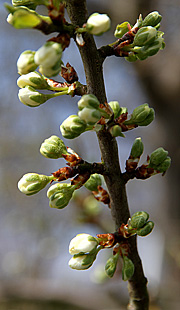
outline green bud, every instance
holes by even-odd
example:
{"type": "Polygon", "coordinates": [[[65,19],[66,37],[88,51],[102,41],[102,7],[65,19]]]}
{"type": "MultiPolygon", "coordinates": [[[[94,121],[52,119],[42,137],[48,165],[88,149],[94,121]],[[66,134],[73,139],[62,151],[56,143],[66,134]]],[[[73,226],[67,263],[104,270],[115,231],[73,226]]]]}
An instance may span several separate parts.
{"type": "Polygon", "coordinates": [[[126,136],[122,133],[122,129],[119,125],[115,125],[110,128],[110,132],[112,136],[112,137],[116,137],[121,136],[119,137],[124,137],[126,136]]]}
{"type": "Polygon", "coordinates": [[[86,128],[86,124],[79,116],[75,115],[71,115],[61,124],[60,129],[61,132],[64,138],[71,139],[73,139],[77,137],[84,132],[86,128]]]}
{"type": "Polygon", "coordinates": [[[137,124],[139,126],[146,126],[150,124],[153,121],[154,117],[154,110],[147,105],[149,104],[143,104],[134,109],[134,110],[131,116],[130,120],[125,121],[124,124],[128,125],[133,124],[137,124]]]}
{"type": "Polygon", "coordinates": [[[49,199],[49,205],[52,209],[53,208],[61,209],[67,206],[69,202],[72,197],[73,193],[75,189],[74,186],[71,185],[71,183],[58,183],[53,185],[52,185],[47,192],[47,196],[49,199]]]}
{"type": "Polygon", "coordinates": [[[94,174],[92,174],[88,180],[84,185],[88,190],[93,191],[97,191],[97,186],[102,185],[102,180],[100,175],[96,173],[94,174]]]}
{"type": "Polygon", "coordinates": [[[119,23],[116,27],[115,33],[114,31],[114,36],[118,38],[121,38],[125,33],[129,31],[128,24],[130,23],[126,21],[127,22],[124,22],[120,24],[119,23]]]}
{"type": "Polygon", "coordinates": [[[139,211],[139,212],[134,213],[132,217],[131,216],[130,225],[131,227],[139,229],[140,228],[141,228],[145,225],[149,218],[149,214],[143,211],[139,211]]]}
{"type": "Polygon", "coordinates": [[[14,7],[7,4],[5,6],[10,13],[7,18],[7,22],[17,29],[30,28],[34,28],[41,24],[44,20],[47,23],[52,24],[52,22],[50,18],[49,17],[40,15],[33,10],[30,9],[24,6],[22,7],[20,6],[14,7]]]}
{"type": "Polygon", "coordinates": [[[86,26],[86,30],[90,33],[94,35],[102,35],[102,34],[110,29],[111,23],[110,18],[105,14],[94,13],[88,18],[86,26]]]}
{"type": "Polygon", "coordinates": [[[159,24],[162,18],[162,16],[158,13],[160,12],[154,11],[150,13],[149,13],[142,22],[142,26],[150,26],[154,27],[159,24]]]}
{"type": "Polygon", "coordinates": [[[121,112],[121,108],[118,102],[119,101],[112,101],[108,103],[113,111],[114,114],[114,118],[116,118],[120,116],[121,112]]]}
{"type": "Polygon", "coordinates": [[[105,266],[105,271],[107,275],[111,278],[112,278],[116,270],[117,262],[119,257],[119,253],[116,254],[108,259],[105,266]]]}
{"type": "Polygon", "coordinates": [[[37,67],[38,66],[34,61],[34,59],[35,51],[31,51],[29,50],[22,52],[17,61],[17,66],[18,72],[20,75],[29,73],[30,72],[34,71],[37,67]]]}
{"type": "Polygon", "coordinates": [[[17,81],[17,85],[21,88],[23,88],[28,85],[38,89],[47,89],[49,85],[48,84],[44,77],[42,75],[35,71],[36,72],[31,72],[20,76],[17,81]]]}
{"type": "Polygon", "coordinates": [[[132,52],[129,56],[125,57],[125,61],[126,60],[130,62],[134,62],[138,59],[136,55],[133,53],[132,52]]]}
{"type": "Polygon", "coordinates": [[[156,170],[161,172],[163,172],[161,173],[166,172],[166,170],[170,167],[171,163],[171,159],[168,155],[167,157],[161,164],[157,166],[156,170]]]}
{"type": "Polygon", "coordinates": [[[151,153],[150,158],[149,168],[150,167],[156,169],[156,167],[163,163],[166,158],[167,158],[168,152],[169,151],[165,151],[162,147],[159,147],[159,148],[155,150],[155,151],[151,153]]]}
{"type": "MultiPolygon", "coordinates": [[[[164,38],[160,37],[158,37],[158,39],[157,37],[151,45],[144,46],[142,49],[142,53],[145,53],[143,54],[147,56],[147,57],[155,55],[159,50],[164,48],[165,44],[164,42],[164,38]]],[[[138,56],[139,58],[139,55],[138,56]]]]}
{"type": "Polygon", "coordinates": [[[133,159],[138,158],[142,155],[144,148],[141,138],[139,137],[140,138],[136,138],[133,144],[130,155],[133,159]]]}
{"type": "Polygon", "coordinates": [[[148,27],[143,27],[138,30],[134,38],[133,44],[135,45],[133,46],[141,46],[148,45],[152,44],[155,39],[157,34],[157,30],[154,28],[150,26],[146,26],[148,27]]]}
{"type": "Polygon", "coordinates": [[[100,111],[99,111],[95,109],[87,108],[83,108],[82,110],[78,112],[78,116],[79,116],[81,120],[83,120],[86,124],[90,125],[94,125],[101,117],[101,115],[100,111]]]}
{"type": "Polygon", "coordinates": [[[45,139],[40,148],[40,152],[44,157],[48,158],[57,159],[63,157],[62,154],[66,154],[68,153],[65,145],[63,141],[58,137],[54,135],[46,139],[45,139]]]}
{"type": "Polygon", "coordinates": [[[125,281],[129,280],[133,275],[134,273],[134,265],[132,261],[126,256],[123,256],[123,262],[122,275],[122,279],[125,281]]]}
{"type": "Polygon", "coordinates": [[[144,227],[141,228],[136,231],[136,234],[140,236],[145,236],[149,234],[153,230],[154,224],[152,221],[147,222],[144,226],[144,227]]]}
{"type": "Polygon", "coordinates": [[[42,94],[37,91],[36,90],[36,89],[30,86],[27,86],[19,90],[18,96],[20,101],[24,104],[31,107],[36,107],[42,104],[48,100],[48,95],[42,94]]]}
{"type": "Polygon", "coordinates": [[[40,175],[36,173],[28,173],[23,176],[18,183],[18,189],[23,193],[27,195],[32,195],[37,193],[47,185],[52,179],[52,177],[50,176],[40,175]]]}
{"type": "Polygon", "coordinates": [[[79,110],[81,110],[85,108],[94,109],[98,109],[100,104],[97,98],[93,94],[89,94],[87,95],[83,95],[81,98],[78,102],[78,106],[79,110]]]}

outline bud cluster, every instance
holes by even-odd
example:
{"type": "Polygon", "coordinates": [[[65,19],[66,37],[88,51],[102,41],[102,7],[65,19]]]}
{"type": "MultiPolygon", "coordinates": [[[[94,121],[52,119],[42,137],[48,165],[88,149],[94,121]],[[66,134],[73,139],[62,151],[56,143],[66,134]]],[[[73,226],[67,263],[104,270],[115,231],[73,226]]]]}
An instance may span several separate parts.
{"type": "Polygon", "coordinates": [[[132,217],[128,220],[128,223],[126,227],[127,232],[131,235],[136,234],[140,236],[146,236],[151,233],[152,229],[153,231],[154,224],[152,221],[148,221],[149,217],[149,215],[148,213],[143,211],[139,211],[139,212],[134,213],[132,217]]]}
{"type": "Polygon", "coordinates": [[[154,55],[165,46],[163,36],[164,32],[158,31],[162,17],[157,11],[149,13],[143,21],[141,14],[135,25],[134,25],[132,29],[129,22],[125,22],[121,24],[117,25],[114,35],[119,39],[115,45],[114,44],[114,49],[116,56],[124,56],[126,60],[130,61],[130,62],[138,60],[136,59],[143,60],[154,55]]]}
{"type": "Polygon", "coordinates": [[[95,238],[92,236],[88,234],[82,233],[84,234],[79,234],[71,240],[69,247],[69,253],[74,256],[69,260],[69,266],[73,269],[80,270],[84,270],[90,268],[96,258],[96,256],[101,247],[98,248],[99,243],[97,238],[95,238]]]}
{"type": "Polygon", "coordinates": [[[165,174],[165,173],[170,166],[171,164],[171,159],[168,155],[168,152],[166,151],[161,147],[157,149],[149,156],[147,156],[147,158],[146,162],[137,168],[140,158],[143,152],[144,147],[141,138],[136,138],[131,149],[130,155],[126,162],[126,171],[127,177],[129,174],[129,178],[133,178],[135,177],[138,179],[146,179],[152,176],[153,175],[160,173],[165,174]]]}

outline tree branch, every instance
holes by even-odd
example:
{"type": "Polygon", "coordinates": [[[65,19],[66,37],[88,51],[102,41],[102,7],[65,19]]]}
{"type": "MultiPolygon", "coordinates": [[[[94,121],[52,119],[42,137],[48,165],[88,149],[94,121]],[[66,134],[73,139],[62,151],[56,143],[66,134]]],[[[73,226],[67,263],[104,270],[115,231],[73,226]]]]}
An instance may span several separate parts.
{"type": "MultiPolygon", "coordinates": [[[[102,159],[109,174],[105,178],[110,197],[111,209],[113,219],[117,230],[123,222],[125,224],[130,216],[126,193],[125,182],[122,176],[119,163],[118,149],[116,141],[108,131],[104,130],[97,134],[101,151],[102,159]]],[[[106,96],[102,70],[102,55],[100,55],[96,47],[93,37],[89,34],[85,33],[84,38],[85,43],[84,47],[78,46],[82,59],[86,76],[87,88],[87,92],[95,95],[102,104],[106,101],[106,96]]],[[[130,253],[129,257],[133,262],[135,266],[135,271],[133,276],[129,282],[129,288],[130,300],[128,309],[135,310],[148,310],[148,295],[146,285],[147,281],[144,275],[141,262],[137,251],[136,240],[136,236],[128,239],[130,249],[130,253]]],[[[88,14],[85,0],[67,0],[67,10],[72,23],[81,27],[86,22],[88,14]]]]}

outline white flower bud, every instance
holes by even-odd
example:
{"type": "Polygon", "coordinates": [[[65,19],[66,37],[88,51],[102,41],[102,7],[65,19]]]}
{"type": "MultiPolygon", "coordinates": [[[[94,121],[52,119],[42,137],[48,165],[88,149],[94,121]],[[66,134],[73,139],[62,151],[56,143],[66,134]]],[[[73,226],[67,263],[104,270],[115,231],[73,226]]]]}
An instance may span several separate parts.
{"type": "Polygon", "coordinates": [[[105,14],[94,13],[89,17],[87,21],[86,28],[88,32],[94,35],[100,35],[109,30],[111,25],[111,22],[109,17],[105,14]]]}
{"type": "Polygon", "coordinates": [[[88,124],[90,125],[94,125],[101,117],[101,113],[98,110],[94,109],[84,108],[84,109],[78,112],[78,116],[81,117],[79,118],[88,124]]]}
{"type": "Polygon", "coordinates": [[[18,96],[20,101],[24,104],[31,107],[36,107],[48,100],[47,95],[42,94],[37,91],[32,87],[31,86],[27,86],[19,90],[18,96]]]}
{"type": "Polygon", "coordinates": [[[73,255],[80,253],[87,253],[93,251],[91,250],[95,250],[98,244],[98,243],[97,239],[92,236],[88,234],[82,233],[84,234],[79,234],[71,240],[69,247],[69,252],[72,256],[73,255]]]}
{"type": "Polygon", "coordinates": [[[93,262],[88,264],[85,264],[84,261],[86,259],[87,255],[81,255],[77,257],[72,257],[69,261],[69,263],[68,263],[71,268],[74,269],[79,270],[83,270],[87,269],[91,266],[93,262]]]}
{"type": "Polygon", "coordinates": [[[20,76],[17,81],[17,85],[21,88],[23,88],[28,85],[34,87],[38,89],[46,89],[48,88],[48,84],[44,77],[37,72],[30,72],[30,73],[23,75],[20,76]]]}
{"type": "Polygon", "coordinates": [[[20,75],[30,73],[28,72],[34,71],[37,67],[38,66],[34,61],[34,59],[35,51],[34,51],[29,50],[22,52],[17,61],[17,66],[18,72],[20,75]]]}
{"type": "Polygon", "coordinates": [[[61,59],[62,53],[62,48],[61,44],[55,42],[49,41],[39,48],[37,52],[35,53],[34,60],[37,65],[41,65],[47,67],[51,67],[51,68],[61,59]]]}
{"type": "Polygon", "coordinates": [[[53,178],[48,176],[42,175],[40,175],[36,173],[27,173],[22,177],[18,183],[18,189],[23,193],[27,195],[31,195],[35,194],[45,187],[50,181],[53,178]]]}

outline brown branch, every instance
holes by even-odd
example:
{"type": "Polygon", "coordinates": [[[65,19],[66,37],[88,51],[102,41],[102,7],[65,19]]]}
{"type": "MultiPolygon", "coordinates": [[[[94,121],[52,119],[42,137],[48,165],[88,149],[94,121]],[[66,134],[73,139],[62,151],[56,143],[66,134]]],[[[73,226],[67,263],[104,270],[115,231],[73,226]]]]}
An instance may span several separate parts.
{"type": "MultiPolygon", "coordinates": [[[[118,149],[116,141],[107,130],[98,132],[98,138],[101,151],[102,159],[109,174],[105,178],[110,197],[112,216],[117,230],[120,227],[122,223],[126,223],[130,215],[128,205],[126,193],[125,182],[122,176],[119,163],[118,149]]],[[[102,70],[102,59],[96,47],[93,37],[87,33],[84,36],[85,45],[82,47],[78,46],[82,59],[86,76],[87,88],[87,92],[95,95],[103,105],[106,100],[106,96],[102,70]]],[[[148,295],[146,285],[147,281],[144,275],[141,262],[137,250],[136,241],[136,237],[133,237],[128,240],[131,251],[129,258],[133,261],[135,267],[135,271],[133,276],[129,282],[129,290],[130,298],[129,309],[136,310],[148,310],[148,295]]],[[[67,10],[72,23],[81,27],[86,22],[88,14],[85,0],[67,0],[67,10]]]]}

